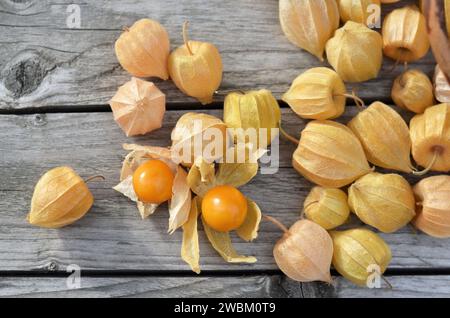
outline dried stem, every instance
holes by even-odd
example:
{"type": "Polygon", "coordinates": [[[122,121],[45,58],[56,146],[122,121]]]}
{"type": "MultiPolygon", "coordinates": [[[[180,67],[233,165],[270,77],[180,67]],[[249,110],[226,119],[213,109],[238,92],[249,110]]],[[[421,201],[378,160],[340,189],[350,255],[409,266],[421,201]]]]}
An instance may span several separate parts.
{"type": "Polygon", "coordinates": [[[340,96],[349,98],[353,99],[358,108],[363,109],[367,108],[366,107],[365,103],[361,98],[357,96],[354,90],[352,90],[351,94],[347,93],[343,94],[334,94],[334,96],[340,96]]]}
{"type": "Polygon", "coordinates": [[[92,176],[86,179],[85,182],[86,183],[88,183],[96,179],[102,179],[100,180],[104,181],[107,179],[104,176],[100,175],[95,175],[97,176],[92,176]]]}
{"type": "Polygon", "coordinates": [[[279,123],[279,129],[281,133],[285,138],[298,145],[299,144],[299,140],[289,134],[283,129],[281,125],[281,120],[279,123]]]}
{"type": "Polygon", "coordinates": [[[288,228],[281,223],[281,222],[274,218],[265,214],[263,214],[263,218],[268,221],[272,223],[282,230],[285,234],[290,232],[289,231],[288,228]]]}
{"type": "Polygon", "coordinates": [[[186,20],[183,24],[183,27],[182,31],[183,35],[183,39],[184,43],[187,48],[188,51],[190,55],[193,55],[193,53],[190,47],[189,42],[188,34],[187,30],[189,22],[187,21],[186,20]]]}
{"type": "Polygon", "coordinates": [[[412,173],[417,176],[423,176],[430,172],[433,167],[435,164],[438,158],[442,153],[442,149],[439,147],[435,147],[433,157],[429,164],[428,165],[424,170],[420,171],[413,171],[412,173]]]}
{"type": "Polygon", "coordinates": [[[129,32],[130,30],[128,26],[124,26],[123,29],[124,32],[129,32]]]}
{"type": "Polygon", "coordinates": [[[217,95],[227,95],[231,93],[237,92],[245,95],[246,93],[246,92],[240,89],[231,89],[229,90],[218,90],[214,92],[217,95]]]}
{"type": "Polygon", "coordinates": [[[392,290],[393,288],[392,284],[389,282],[385,276],[381,275],[381,277],[386,284],[387,284],[388,288],[392,290]]]}

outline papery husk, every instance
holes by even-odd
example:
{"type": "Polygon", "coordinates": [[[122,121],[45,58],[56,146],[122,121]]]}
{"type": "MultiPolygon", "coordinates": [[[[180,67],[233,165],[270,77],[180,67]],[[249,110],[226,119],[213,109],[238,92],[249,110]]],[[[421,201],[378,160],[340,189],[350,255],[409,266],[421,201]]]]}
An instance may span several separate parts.
{"type": "MultiPolygon", "coordinates": [[[[444,9],[446,28],[447,34],[449,37],[450,39],[450,0],[440,0],[444,2],[444,9]]],[[[424,0],[420,0],[419,2],[422,13],[425,15],[425,6],[424,0]]],[[[425,0],[425,1],[429,1],[430,0],[425,0]]]]}
{"type": "Polygon", "coordinates": [[[436,65],[434,77],[434,93],[437,100],[442,103],[450,103],[450,84],[445,75],[440,68],[439,65],[436,65]]]}
{"type": "Polygon", "coordinates": [[[231,263],[254,263],[258,260],[252,256],[246,256],[238,254],[234,248],[231,242],[230,236],[228,232],[220,232],[216,231],[209,227],[202,217],[202,221],[204,230],[208,239],[213,247],[222,257],[226,262],[231,263]]]}
{"type": "Polygon", "coordinates": [[[272,135],[272,129],[278,128],[281,117],[281,112],[277,101],[270,91],[264,89],[257,91],[251,91],[243,93],[239,92],[234,92],[227,95],[224,102],[224,121],[229,128],[233,128],[233,134],[235,141],[248,142],[253,142],[255,147],[260,148],[266,148],[277,135],[272,135]],[[247,129],[255,129],[257,135],[251,140],[245,133],[247,129]],[[268,129],[265,138],[260,139],[260,129],[268,129]]]}
{"type": "Polygon", "coordinates": [[[349,204],[351,211],[355,213],[363,222],[385,233],[390,233],[395,232],[410,222],[415,215],[415,199],[410,185],[402,176],[395,174],[389,174],[371,173],[359,179],[349,187],[349,204]]]}
{"type": "Polygon", "coordinates": [[[172,153],[172,160],[179,162],[186,166],[190,167],[195,161],[197,157],[202,157],[209,162],[222,158],[230,144],[230,141],[227,134],[227,127],[225,123],[218,118],[211,115],[200,113],[194,113],[190,112],[185,114],[179,118],[176,125],[171,134],[172,145],[171,149],[172,153]],[[215,133],[218,133],[218,137],[222,138],[221,147],[207,156],[204,153],[208,146],[215,144],[215,140],[211,140],[211,135],[215,136],[215,133]],[[190,149],[190,153],[185,154],[184,149],[190,149]],[[197,139],[202,145],[196,145],[197,139]],[[200,128],[196,126],[200,124],[200,128]]]}
{"type": "Polygon", "coordinates": [[[175,163],[171,160],[171,152],[168,148],[136,145],[132,144],[126,144],[122,146],[126,150],[132,151],[126,157],[123,163],[120,180],[122,181],[112,189],[123,194],[136,203],[142,219],[145,219],[155,212],[159,204],[150,204],[139,201],[134,191],[132,179],[134,171],[143,163],[147,161],[156,159],[161,160],[167,164],[175,175],[172,190],[172,197],[169,201],[169,223],[168,232],[171,234],[185,223],[188,219],[191,206],[191,192],[188,183],[187,173],[175,163]]]}
{"type": "Polygon", "coordinates": [[[433,92],[433,84],[426,74],[419,70],[414,69],[410,69],[400,75],[395,80],[391,92],[391,96],[396,105],[400,107],[416,113],[423,113],[427,107],[429,107],[435,104],[433,92]]]}
{"type": "Polygon", "coordinates": [[[280,269],[285,275],[294,280],[300,282],[304,282],[321,281],[331,283],[330,267],[333,254],[333,244],[330,235],[324,229],[314,222],[307,220],[299,220],[290,227],[289,231],[285,232],[283,236],[275,245],[273,251],[274,257],[277,264],[280,269]]]}
{"type": "Polygon", "coordinates": [[[380,7],[380,0],[337,0],[341,20],[344,22],[351,21],[364,24],[368,26],[376,25],[377,20],[369,21],[369,18],[373,16],[375,12],[369,7],[374,5],[380,7]]]}
{"type": "Polygon", "coordinates": [[[262,215],[261,211],[259,207],[255,202],[248,198],[247,199],[247,215],[243,223],[236,231],[239,237],[245,241],[249,242],[255,240],[258,235],[259,225],[261,221],[262,215]]]}
{"type": "Polygon", "coordinates": [[[350,129],[344,125],[331,121],[311,121],[302,132],[298,148],[294,153],[292,163],[294,168],[307,179],[315,183],[324,187],[339,188],[349,184],[358,178],[372,171],[368,163],[362,146],[360,142],[350,129]]]}
{"type": "Polygon", "coordinates": [[[397,9],[396,9],[391,12],[385,17],[382,28],[383,42],[383,51],[385,55],[397,61],[404,62],[411,62],[419,59],[425,56],[429,50],[430,44],[426,28],[426,22],[425,18],[416,6],[412,5],[397,9]]]}
{"type": "Polygon", "coordinates": [[[392,256],[390,248],[380,236],[370,230],[360,228],[344,231],[334,231],[330,232],[333,242],[334,251],[333,256],[333,266],[341,275],[355,284],[362,286],[367,286],[368,280],[374,273],[374,267],[378,267],[379,271],[378,274],[382,275],[385,271],[391,260],[392,256]]]}
{"type": "Polygon", "coordinates": [[[381,102],[375,102],[355,116],[347,125],[359,139],[365,151],[368,161],[377,166],[389,169],[409,172],[413,171],[410,155],[411,149],[411,143],[408,126],[401,116],[395,110],[381,102]]]}
{"type": "Polygon", "coordinates": [[[127,137],[132,136],[145,134],[161,127],[163,118],[165,113],[165,96],[153,83],[144,81],[133,77],[130,81],[120,87],[115,95],[109,102],[112,109],[115,120],[125,133],[127,137]]]}
{"type": "Polygon", "coordinates": [[[328,230],[333,229],[345,223],[350,215],[350,209],[348,205],[348,198],[346,193],[339,189],[332,188],[314,187],[307,196],[304,202],[304,212],[307,218],[323,227],[324,229],[328,230]]]}
{"type": "Polygon", "coordinates": [[[167,65],[169,56],[170,46],[168,33],[163,26],[156,21],[148,19],[141,19],[133,24],[130,28],[126,28],[115,44],[115,50],[117,58],[124,69],[136,77],[151,77],[155,76],[165,80],[169,77],[167,65]]]}
{"type": "Polygon", "coordinates": [[[181,252],[181,256],[184,261],[190,266],[192,271],[200,275],[200,268],[199,261],[200,257],[199,248],[199,243],[197,227],[198,225],[198,218],[200,214],[200,210],[198,197],[194,197],[191,203],[191,207],[188,220],[184,223],[182,227],[183,231],[183,236],[181,252]]]}
{"type": "Polygon", "coordinates": [[[450,237],[450,176],[446,175],[439,176],[435,176],[424,179],[414,186],[414,191],[417,202],[417,215],[413,222],[414,226],[420,230],[431,236],[439,238],[446,238],[450,237]]]}
{"type": "Polygon", "coordinates": [[[348,21],[344,26],[336,31],[333,38],[328,41],[326,45],[326,51],[328,60],[330,64],[345,82],[363,82],[377,77],[382,65],[382,36],[377,32],[372,30],[363,24],[350,21],[348,21]]]}
{"type": "Polygon", "coordinates": [[[410,132],[412,143],[412,155],[417,164],[421,166],[433,171],[450,172],[450,104],[446,103],[427,108],[424,114],[417,115],[412,118],[410,124],[410,132]]]}
{"type": "Polygon", "coordinates": [[[316,67],[308,70],[296,78],[293,82],[289,90],[283,95],[282,100],[287,103],[296,114],[303,118],[323,120],[336,118],[342,115],[345,110],[346,96],[346,88],[344,83],[336,72],[326,67],[316,67]]]}
{"type": "Polygon", "coordinates": [[[334,32],[339,26],[339,13],[337,5],[334,0],[279,0],[279,16],[282,29],[284,33],[290,42],[316,56],[319,60],[323,61],[323,55],[326,43],[332,36],[334,32]]]}
{"type": "MultiPolygon", "coordinates": [[[[211,43],[187,40],[187,36],[184,34],[185,40],[185,44],[177,48],[170,54],[168,67],[171,79],[180,90],[187,95],[195,98],[200,101],[203,105],[213,102],[213,95],[221,85],[223,68],[220,54],[217,48],[211,43]]],[[[182,31],[186,33],[186,23],[182,31]]]]}
{"type": "Polygon", "coordinates": [[[89,210],[93,204],[94,199],[86,184],[80,176],[71,167],[57,167],[46,172],[39,180],[35,187],[31,203],[30,211],[27,217],[28,222],[33,225],[46,228],[60,228],[73,223],[82,218],[89,210]]]}

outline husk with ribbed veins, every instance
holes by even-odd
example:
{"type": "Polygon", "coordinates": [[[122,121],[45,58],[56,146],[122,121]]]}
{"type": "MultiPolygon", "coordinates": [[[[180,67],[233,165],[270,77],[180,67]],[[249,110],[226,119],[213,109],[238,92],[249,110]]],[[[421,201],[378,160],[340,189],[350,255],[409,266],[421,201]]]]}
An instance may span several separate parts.
{"type": "Polygon", "coordinates": [[[376,25],[377,21],[376,12],[373,6],[380,8],[380,0],[337,0],[340,15],[341,19],[344,23],[348,21],[352,21],[364,24],[368,26],[376,25]],[[369,18],[374,17],[374,20],[369,18]]]}
{"type": "Polygon", "coordinates": [[[389,169],[409,172],[413,171],[412,164],[410,159],[411,143],[408,126],[401,116],[391,107],[380,102],[375,102],[355,116],[347,125],[359,139],[364,148],[368,161],[377,166],[389,169]]]}
{"type": "Polygon", "coordinates": [[[45,173],[39,180],[35,187],[31,203],[31,207],[27,219],[30,224],[47,228],[60,228],[75,222],[84,216],[89,210],[93,204],[94,199],[86,184],[83,180],[72,168],[63,166],[52,169],[45,173]]]}
{"type": "Polygon", "coordinates": [[[290,42],[316,56],[319,60],[323,61],[323,55],[326,43],[332,36],[334,32],[339,26],[339,11],[335,0],[279,0],[279,16],[282,29],[285,35],[290,42]]]}
{"type": "Polygon", "coordinates": [[[417,202],[417,215],[413,222],[415,227],[431,236],[439,238],[446,238],[450,237],[450,176],[446,175],[441,175],[439,176],[435,176],[424,179],[414,186],[414,191],[417,202]]]}
{"type": "Polygon", "coordinates": [[[333,256],[333,266],[340,274],[352,282],[360,286],[367,286],[369,277],[374,274],[376,270],[379,270],[378,274],[382,275],[387,268],[391,260],[392,256],[390,248],[382,238],[375,233],[366,229],[358,228],[345,231],[334,231],[330,232],[333,242],[334,251],[333,256]]]}
{"type": "Polygon", "coordinates": [[[412,155],[417,164],[421,166],[433,171],[446,172],[450,172],[450,104],[446,103],[430,107],[422,114],[414,116],[410,122],[410,132],[412,143],[412,155]]]}
{"type": "Polygon", "coordinates": [[[282,100],[287,103],[296,114],[303,118],[323,120],[336,118],[342,115],[345,110],[346,96],[346,88],[344,83],[337,73],[330,68],[322,67],[316,67],[308,70],[297,77],[293,82],[289,90],[283,95],[282,100]]]}
{"type": "Polygon", "coordinates": [[[382,38],[380,34],[364,25],[364,24],[348,21],[344,26],[336,31],[333,38],[328,41],[326,45],[326,51],[328,60],[330,64],[345,82],[363,82],[377,77],[382,65],[382,38]]]}
{"type": "Polygon", "coordinates": [[[340,189],[332,188],[314,187],[305,199],[303,209],[307,218],[318,224],[327,230],[333,229],[345,223],[349,217],[350,211],[348,204],[348,198],[346,193],[340,189]]]}
{"type": "Polygon", "coordinates": [[[316,121],[309,122],[302,132],[297,150],[294,152],[292,162],[294,168],[307,179],[315,183],[324,187],[339,188],[351,183],[360,177],[372,171],[368,163],[362,146],[359,140],[349,128],[342,124],[331,121],[316,121]]]}
{"type": "Polygon", "coordinates": [[[395,232],[410,222],[415,215],[415,201],[413,192],[410,185],[402,176],[395,174],[389,174],[371,173],[359,179],[349,187],[349,204],[351,211],[355,213],[363,222],[385,233],[390,233],[395,232]]]}
{"type": "Polygon", "coordinates": [[[434,77],[434,93],[437,100],[442,103],[450,103],[450,83],[447,79],[445,75],[440,68],[439,65],[436,65],[434,77]]]}

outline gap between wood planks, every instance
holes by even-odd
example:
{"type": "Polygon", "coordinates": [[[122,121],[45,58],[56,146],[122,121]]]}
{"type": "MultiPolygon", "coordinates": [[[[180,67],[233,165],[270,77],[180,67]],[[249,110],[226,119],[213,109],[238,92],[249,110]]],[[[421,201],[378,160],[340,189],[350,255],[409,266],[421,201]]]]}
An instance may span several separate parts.
{"type": "MultiPolygon", "coordinates": [[[[80,106],[76,105],[71,106],[69,105],[36,107],[30,107],[17,109],[13,108],[7,109],[0,109],[0,115],[28,115],[44,113],[71,113],[104,112],[111,112],[110,106],[106,104],[101,104],[97,105],[80,106]]],[[[170,103],[166,104],[166,111],[184,111],[207,110],[219,110],[223,109],[224,102],[214,102],[205,106],[198,103],[170,103]]],[[[392,100],[388,98],[383,99],[371,100],[364,100],[367,106],[376,101],[382,102],[386,104],[394,104],[392,100]]],[[[286,108],[290,107],[284,102],[278,99],[278,102],[281,108],[286,108]]],[[[356,105],[352,103],[347,105],[347,107],[355,107],[356,105]]]]}

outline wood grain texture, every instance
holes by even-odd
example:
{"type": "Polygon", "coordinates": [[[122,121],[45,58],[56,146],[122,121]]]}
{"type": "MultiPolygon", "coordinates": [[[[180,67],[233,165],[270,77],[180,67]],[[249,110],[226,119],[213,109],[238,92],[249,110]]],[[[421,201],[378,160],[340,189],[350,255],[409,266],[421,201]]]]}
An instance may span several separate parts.
{"type": "Polygon", "coordinates": [[[392,285],[392,289],[382,285],[380,289],[369,289],[356,286],[341,277],[335,277],[332,285],[320,283],[297,283],[283,276],[275,275],[270,276],[262,275],[255,276],[215,277],[206,276],[196,277],[173,277],[169,276],[147,277],[81,277],[81,289],[67,289],[67,277],[10,277],[0,278],[0,297],[49,297],[53,298],[72,297],[90,298],[105,297],[152,297],[195,298],[200,297],[213,298],[217,297],[226,298],[326,298],[366,298],[370,297],[395,298],[419,297],[430,298],[440,297],[445,298],[450,298],[450,276],[391,276],[387,278],[392,285]]]}
{"type": "MultiPolygon", "coordinates": [[[[146,136],[127,139],[113,121],[111,113],[77,113],[16,116],[12,115],[0,116],[1,137],[0,152],[1,181],[0,188],[0,270],[26,270],[47,269],[50,263],[55,269],[64,270],[66,265],[77,264],[84,270],[159,270],[190,271],[180,258],[181,236],[180,230],[170,237],[167,233],[168,215],[166,207],[161,207],[159,211],[148,220],[142,221],[134,204],[110,188],[118,182],[121,163],[126,153],[120,146],[123,142],[136,142],[144,144],[167,145],[172,127],[182,112],[171,111],[167,113],[164,128],[146,136]],[[94,206],[85,218],[69,227],[58,230],[48,230],[32,227],[24,220],[28,211],[34,185],[42,174],[49,169],[61,165],[70,165],[84,177],[102,173],[107,181],[89,184],[96,199],[94,206]]],[[[281,168],[276,175],[259,175],[249,184],[242,188],[243,193],[257,202],[263,211],[278,218],[288,226],[298,219],[302,203],[312,185],[290,168],[289,159],[294,146],[281,139],[281,168]]],[[[382,235],[390,245],[394,256],[390,268],[450,268],[450,240],[438,240],[419,233],[415,234],[407,227],[394,234],[382,235]]],[[[259,261],[253,265],[231,265],[224,262],[211,247],[204,234],[200,231],[201,266],[203,270],[232,271],[267,270],[276,269],[272,254],[273,245],[280,236],[279,230],[270,224],[262,223],[259,237],[254,243],[245,243],[233,236],[236,247],[240,252],[255,255],[259,261]]],[[[300,130],[305,123],[285,108],[283,112],[283,121],[287,130],[291,132],[300,130]]],[[[356,111],[355,107],[350,107],[343,120],[356,111]]],[[[346,227],[356,226],[361,223],[354,219],[346,227]]],[[[221,116],[221,111],[210,111],[209,113],[221,116]]]]}
{"type": "MultiPolygon", "coordinates": [[[[285,38],[279,25],[277,0],[232,0],[228,1],[214,0],[209,1],[199,0],[182,1],[176,0],[153,0],[149,1],[129,0],[75,0],[50,1],[34,0],[18,1],[0,0],[0,110],[61,106],[67,107],[105,105],[120,85],[131,78],[120,66],[115,57],[113,46],[123,27],[141,18],[148,17],[158,20],[167,28],[171,38],[172,49],[182,44],[181,27],[185,19],[190,21],[190,34],[192,39],[213,42],[219,49],[223,57],[224,75],[221,90],[266,88],[272,90],[277,98],[288,89],[292,80],[306,69],[322,65],[316,58],[294,46],[285,38]],[[70,14],[67,10],[69,4],[79,4],[81,11],[81,29],[71,29],[67,27],[66,21],[70,14]]],[[[386,58],[379,78],[368,82],[349,86],[349,91],[353,86],[361,97],[372,100],[388,100],[393,79],[401,72],[402,67],[390,72],[393,62],[386,58]]],[[[167,100],[171,105],[196,101],[183,95],[170,81],[162,82],[156,83],[167,95],[167,100]]],[[[430,52],[424,59],[410,66],[421,69],[431,76],[435,63],[430,52]]],[[[409,0],[393,5],[382,6],[385,13],[400,5],[416,1],[409,0]]],[[[217,95],[214,100],[222,101],[225,95],[217,95]]]]}

